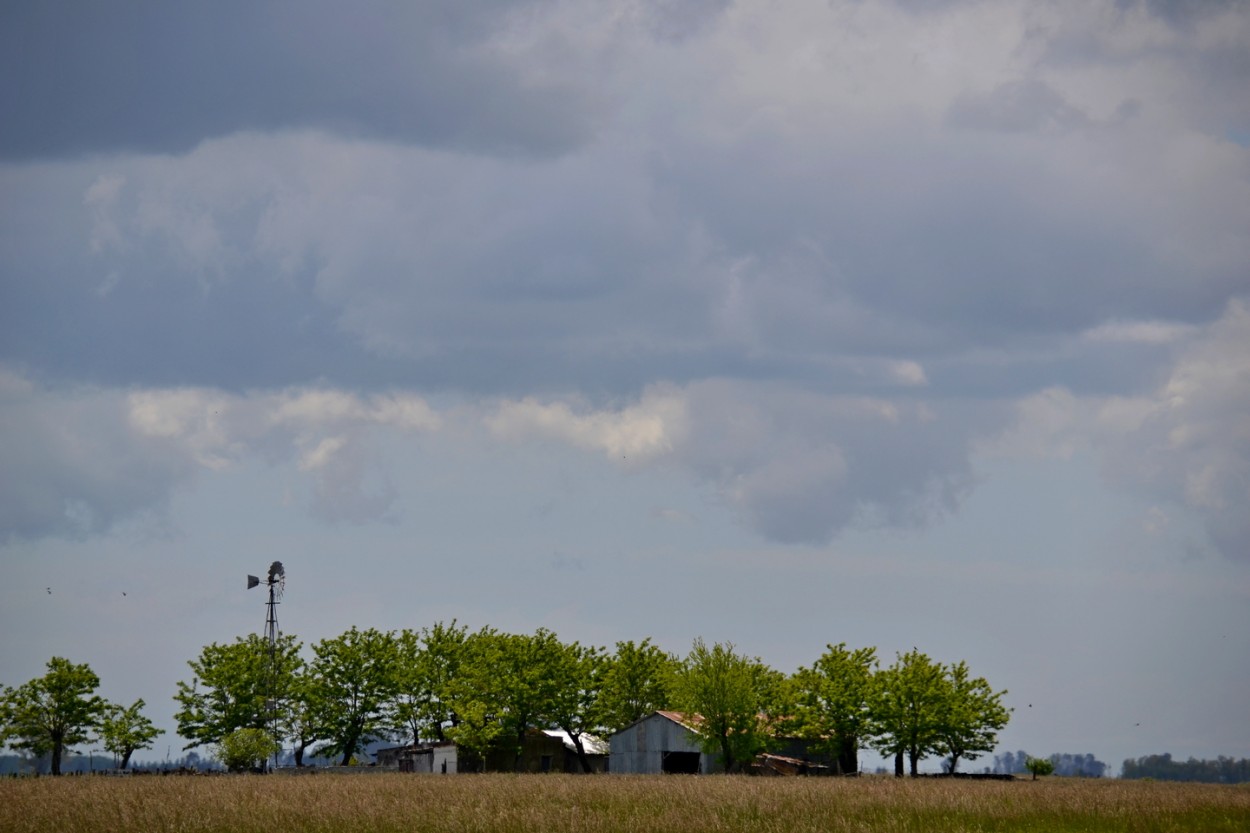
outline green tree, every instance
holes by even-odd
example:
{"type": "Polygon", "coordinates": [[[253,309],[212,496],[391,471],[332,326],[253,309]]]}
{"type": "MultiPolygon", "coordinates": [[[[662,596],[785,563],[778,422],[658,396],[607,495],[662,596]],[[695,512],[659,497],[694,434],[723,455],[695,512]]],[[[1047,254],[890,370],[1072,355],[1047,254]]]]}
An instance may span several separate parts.
{"type": "Polygon", "coordinates": [[[488,753],[497,743],[504,732],[504,728],[491,707],[484,698],[461,697],[457,704],[458,723],[447,732],[456,743],[458,748],[458,767],[462,771],[473,769],[480,771],[484,770],[488,753]]]}
{"type": "Polygon", "coordinates": [[[460,649],[457,673],[448,680],[446,705],[455,718],[453,725],[447,730],[447,736],[455,741],[462,755],[458,767],[484,769],[489,751],[497,744],[505,731],[502,718],[506,706],[501,691],[506,682],[496,670],[502,667],[507,636],[487,626],[467,636],[460,649]]]}
{"type": "Polygon", "coordinates": [[[707,753],[719,756],[726,772],[735,772],[767,748],[771,740],[768,710],[775,706],[784,677],[764,664],[761,660],[737,654],[732,643],[715,643],[710,649],[701,638],[696,640],[679,673],[677,696],[680,707],[696,721],[695,728],[707,753]]]}
{"type": "Polygon", "coordinates": [[[983,753],[992,752],[997,742],[997,733],[1007,725],[1011,713],[1001,702],[1007,691],[995,692],[984,678],[971,678],[966,662],[961,661],[945,669],[945,702],[941,708],[937,733],[939,737],[938,752],[947,756],[950,773],[954,773],[961,758],[973,760],[983,753]]]}
{"type": "Polygon", "coordinates": [[[1030,757],[1026,763],[1026,769],[1032,773],[1032,780],[1036,780],[1039,775],[1051,775],[1054,771],[1054,764],[1048,759],[1030,757]]]}
{"type": "MultiPolygon", "coordinates": [[[[501,726],[500,742],[514,743],[514,766],[519,769],[526,731],[539,725],[554,698],[557,687],[557,671],[563,646],[553,632],[540,627],[533,635],[517,634],[498,634],[493,641],[493,672],[494,684],[489,688],[501,726]]],[[[478,662],[475,677],[480,682],[484,673],[491,673],[491,669],[478,662]]]]}
{"type": "Polygon", "coordinates": [[[141,713],[145,703],[143,699],[138,699],[129,707],[108,703],[100,726],[100,738],[103,742],[104,747],[119,759],[119,769],[126,769],[134,752],[143,749],[151,748],[154,740],[165,731],[154,726],[150,720],[141,713]]]}
{"type": "Polygon", "coordinates": [[[318,695],[318,689],[306,667],[294,676],[283,711],[280,734],[291,741],[295,767],[303,767],[305,751],[316,742],[326,737],[325,708],[318,695]]]}
{"type": "Polygon", "coordinates": [[[47,673],[16,688],[6,688],[0,698],[0,740],[16,750],[26,750],[37,756],[51,754],[51,773],[60,776],[62,756],[74,745],[88,741],[91,731],[97,727],[106,707],[106,701],[92,693],[99,687],[99,678],[87,664],[76,665],[61,657],[52,657],[46,665],[47,673]]]}
{"type": "Polygon", "coordinates": [[[263,768],[266,762],[278,749],[278,744],[268,730],[259,728],[241,728],[228,733],[218,742],[216,757],[230,771],[237,772],[263,768]]]}
{"type": "Polygon", "coordinates": [[[608,661],[603,674],[600,709],[603,728],[609,733],[621,730],[654,711],[672,707],[680,661],[653,644],[649,638],[637,644],[632,641],[618,642],[613,656],[608,661]]]}
{"type": "Polygon", "coordinates": [[[396,669],[399,663],[395,634],[371,629],[361,631],[354,627],[336,638],[322,640],[314,646],[314,657],[310,666],[312,695],[321,706],[321,717],[327,743],[318,750],[319,754],[342,756],[342,765],[346,765],[364,745],[384,735],[389,727],[386,718],[386,708],[396,689],[396,669]]]}
{"type": "Polygon", "coordinates": [[[552,677],[552,689],[543,716],[546,720],[568,733],[584,772],[589,773],[594,771],[584,747],[584,735],[598,732],[602,724],[600,696],[607,663],[606,651],[602,648],[582,646],[578,643],[562,644],[556,643],[548,670],[552,677]]]}
{"type": "Polygon", "coordinates": [[[919,759],[942,750],[941,727],[947,704],[948,690],[943,667],[918,650],[914,649],[906,654],[899,655],[895,664],[875,674],[872,711],[876,734],[874,745],[881,754],[895,756],[895,774],[901,776],[904,756],[910,761],[910,775],[917,775],[919,759]]]}
{"type": "Polygon", "coordinates": [[[304,665],[299,653],[301,645],[292,635],[280,635],[272,653],[267,640],[255,633],[221,646],[215,643],[203,648],[198,659],[187,661],[195,675],[190,683],[179,681],[174,699],[181,707],[175,716],[178,723],[178,734],[191,741],[184,749],[218,743],[237,728],[271,728],[276,711],[279,717],[295,679],[304,665]]]}
{"type": "Polygon", "coordinates": [[[791,680],[794,703],[793,715],[783,723],[786,729],[812,741],[815,749],[826,752],[835,759],[837,771],[841,774],[858,773],[858,752],[861,744],[872,735],[873,726],[874,672],[877,662],[875,648],[848,649],[845,643],[827,646],[826,652],[810,667],[801,667],[791,680]]]}
{"type": "Polygon", "coordinates": [[[445,740],[447,730],[456,724],[458,718],[450,704],[450,686],[459,669],[468,629],[453,620],[449,626],[440,622],[419,632],[403,630],[397,637],[398,664],[396,674],[397,692],[389,708],[390,719],[397,729],[404,731],[416,744],[423,736],[439,741],[445,740]]]}
{"type": "Polygon", "coordinates": [[[490,628],[483,628],[466,639],[459,672],[451,687],[452,708],[459,721],[450,734],[462,748],[484,765],[486,755],[491,751],[512,755],[514,768],[520,765],[526,730],[540,726],[555,699],[557,671],[563,647],[554,633],[541,628],[532,635],[502,633],[490,628]]]}

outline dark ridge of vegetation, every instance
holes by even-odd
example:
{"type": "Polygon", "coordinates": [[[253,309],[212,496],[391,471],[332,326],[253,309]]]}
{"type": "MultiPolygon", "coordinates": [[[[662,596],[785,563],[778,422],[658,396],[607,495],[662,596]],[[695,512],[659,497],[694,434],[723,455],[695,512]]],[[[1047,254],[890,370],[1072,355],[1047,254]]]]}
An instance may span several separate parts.
{"type": "MultiPolygon", "coordinates": [[[[1055,775],[1070,777],[1100,778],[1108,775],[1109,766],[1089,753],[1056,753],[1046,757],[1051,764],[1055,775]]],[[[994,756],[992,767],[986,767],[985,772],[1018,775],[1028,773],[1028,761],[1034,757],[1022,749],[1014,753],[1009,751],[994,756]]]]}
{"type": "Polygon", "coordinates": [[[1166,781],[1225,784],[1250,783],[1250,759],[1237,759],[1221,756],[1214,760],[1199,760],[1191,757],[1184,762],[1174,760],[1170,753],[1124,760],[1121,777],[1125,779],[1150,779],[1166,781]]]}

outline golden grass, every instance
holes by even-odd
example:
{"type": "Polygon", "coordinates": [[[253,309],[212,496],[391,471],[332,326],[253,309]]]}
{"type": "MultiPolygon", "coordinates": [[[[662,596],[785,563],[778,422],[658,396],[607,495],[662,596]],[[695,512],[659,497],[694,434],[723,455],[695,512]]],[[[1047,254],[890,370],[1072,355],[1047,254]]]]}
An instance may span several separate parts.
{"type": "Polygon", "coordinates": [[[801,833],[859,831],[1125,831],[1132,833],[1250,831],[1250,785],[1232,786],[1063,779],[997,782],[865,778],[848,780],[678,776],[467,775],[450,777],[391,774],[339,775],[322,773],[297,777],[267,776],[0,779],[0,831],[18,833],[120,830],[191,833],[285,833],[291,831],[338,833],[407,833],[615,831],[737,831],[801,833]]]}

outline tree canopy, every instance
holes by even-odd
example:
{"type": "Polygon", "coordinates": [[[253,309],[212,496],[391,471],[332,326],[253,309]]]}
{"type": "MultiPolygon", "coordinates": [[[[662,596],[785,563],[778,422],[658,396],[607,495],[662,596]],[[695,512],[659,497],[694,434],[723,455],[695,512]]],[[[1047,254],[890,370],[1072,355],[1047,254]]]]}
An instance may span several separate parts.
{"type": "Polygon", "coordinates": [[[997,734],[1009,723],[1010,711],[1001,702],[1006,692],[995,692],[984,678],[971,678],[966,662],[961,661],[945,668],[944,701],[941,707],[938,730],[938,751],[946,756],[950,773],[954,773],[961,759],[974,759],[985,753],[992,752],[997,742],[997,734]]]}
{"type": "Polygon", "coordinates": [[[576,642],[564,645],[557,640],[551,654],[548,671],[554,684],[547,707],[541,711],[543,718],[568,734],[574,744],[575,750],[584,772],[594,771],[585,750],[584,735],[596,733],[603,722],[601,707],[602,685],[609,661],[604,649],[584,646],[576,642]]]}
{"type": "Polygon", "coordinates": [[[506,633],[487,626],[473,632],[454,621],[416,630],[388,631],[352,629],[314,645],[308,664],[299,657],[300,643],[284,634],[271,657],[267,643],[255,634],[225,645],[210,644],[190,664],[195,678],[178,684],[179,731],[195,745],[215,743],[240,728],[266,728],[289,742],[299,765],[310,745],[347,763],[372,739],[412,742],[455,740],[463,768],[520,766],[527,733],[539,729],[563,729],[586,771],[592,769],[584,738],[605,737],[659,709],[687,712],[707,753],[716,756],[727,771],[738,771],[781,738],[806,741],[806,748],[831,760],[840,774],[859,771],[859,750],[869,746],[895,758],[899,775],[907,758],[915,775],[920,758],[941,754],[950,770],[990,750],[1009,717],[1003,696],[961,662],[942,666],[915,648],[881,669],[875,650],[831,643],[816,661],[788,676],[724,643],[694,642],[688,655],[677,659],[648,640],[617,642],[615,651],[561,640],[543,627],[531,634],[506,633]],[[270,720],[275,705],[282,719],[270,720]]]}
{"type": "Polygon", "coordinates": [[[301,644],[292,636],[284,634],[279,637],[272,653],[268,641],[255,633],[226,644],[213,643],[203,648],[198,658],[187,662],[194,673],[191,683],[179,681],[174,699],[181,706],[175,716],[179,735],[190,741],[185,748],[219,743],[223,737],[240,728],[270,728],[275,709],[290,696],[292,687],[303,662],[299,655],[301,644]]]}
{"type": "Polygon", "coordinates": [[[946,698],[946,687],[942,667],[920,651],[914,649],[906,654],[899,655],[896,662],[889,667],[878,672],[871,710],[875,725],[874,745],[881,754],[895,757],[896,774],[900,775],[904,756],[909,760],[911,776],[917,774],[919,759],[939,752],[942,747],[940,734],[946,698]]]}
{"type": "Polygon", "coordinates": [[[668,708],[672,705],[681,661],[653,644],[648,637],[640,643],[626,641],[616,642],[616,650],[605,665],[600,693],[600,714],[604,730],[609,733],[622,729],[654,711],[668,708]]]}
{"type": "Polygon", "coordinates": [[[719,756],[725,771],[734,772],[767,748],[772,738],[770,708],[775,702],[784,677],[764,664],[761,660],[736,653],[733,643],[715,643],[710,647],[697,638],[678,676],[677,695],[680,708],[698,719],[694,727],[701,739],[706,752],[719,756]]]}
{"type": "MultiPolygon", "coordinates": [[[[774,744],[805,742],[804,749],[832,760],[840,773],[858,772],[858,751],[867,745],[895,758],[897,775],[908,758],[913,776],[922,757],[941,754],[949,771],[991,750],[1010,717],[1004,696],[962,661],[942,666],[915,648],[881,669],[874,649],[832,645],[812,664],[788,676],[726,644],[694,640],[690,653],[680,660],[647,640],[616,643],[616,651],[561,640],[543,627],[530,634],[512,634],[485,627],[473,633],[453,620],[420,630],[386,631],[355,628],[312,645],[312,660],[305,662],[298,639],[283,633],[273,645],[256,634],[206,646],[189,664],[193,678],[177,683],[178,731],[192,747],[243,742],[242,730],[259,730],[276,742],[289,741],[298,766],[310,746],[347,764],[372,740],[456,741],[463,768],[520,766],[528,732],[561,729],[587,772],[593,770],[585,738],[606,736],[660,709],[684,711],[707,753],[716,756],[726,771],[739,771],[774,744]]],[[[0,691],[0,740],[13,748],[50,756],[54,774],[70,747],[96,737],[127,767],[135,751],[148,748],[161,733],[144,714],[142,698],[125,708],[94,695],[100,680],[89,667],[53,656],[43,677],[0,691]]]]}
{"type": "Polygon", "coordinates": [[[150,720],[141,713],[145,703],[143,699],[138,699],[129,708],[116,704],[108,704],[100,725],[100,736],[105,748],[118,757],[118,769],[126,769],[134,752],[151,747],[154,739],[164,734],[164,730],[156,728],[150,720]]]}
{"type": "Polygon", "coordinates": [[[397,657],[396,676],[397,693],[390,709],[391,722],[410,737],[414,744],[424,737],[440,741],[446,740],[446,732],[456,724],[457,717],[451,706],[451,683],[459,675],[468,629],[453,621],[448,625],[440,622],[419,632],[405,629],[396,636],[397,657]]]}
{"type": "Polygon", "coordinates": [[[61,774],[61,758],[73,746],[87,741],[105,713],[106,701],[94,694],[101,681],[87,664],[75,664],[62,657],[51,657],[46,666],[48,673],[15,688],[6,688],[0,698],[0,738],[12,748],[29,751],[36,755],[50,754],[52,775],[61,774]]]}
{"type": "Polygon", "coordinates": [[[827,752],[834,760],[839,775],[858,772],[858,752],[861,744],[874,733],[873,704],[876,681],[874,674],[877,662],[875,648],[848,649],[845,643],[827,646],[826,652],[810,667],[801,667],[791,679],[795,709],[783,725],[813,742],[814,748],[827,752]]]}
{"type": "Polygon", "coordinates": [[[318,750],[320,754],[340,756],[345,766],[366,743],[387,734],[386,710],[397,689],[396,672],[399,665],[399,652],[394,634],[370,629],[362,631],[353,627],[339,637],[320,641],[314,647],[314,658],[310,666],[311,684],[315,686],[326,743],[318,750]]]}

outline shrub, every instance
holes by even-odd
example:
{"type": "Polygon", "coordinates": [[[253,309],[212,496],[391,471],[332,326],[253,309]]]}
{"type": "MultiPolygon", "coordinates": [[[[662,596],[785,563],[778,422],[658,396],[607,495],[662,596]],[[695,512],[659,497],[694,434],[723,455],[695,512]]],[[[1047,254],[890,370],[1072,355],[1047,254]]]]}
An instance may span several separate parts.
{"type": "Polygon", "coordinates": [[[223,738],[217,749],[216,757],[229,771],[238,772],[264,766],[265,761],[279,749],[276,741],[264,729],[250,728],[236,730],[223,738]]]}

